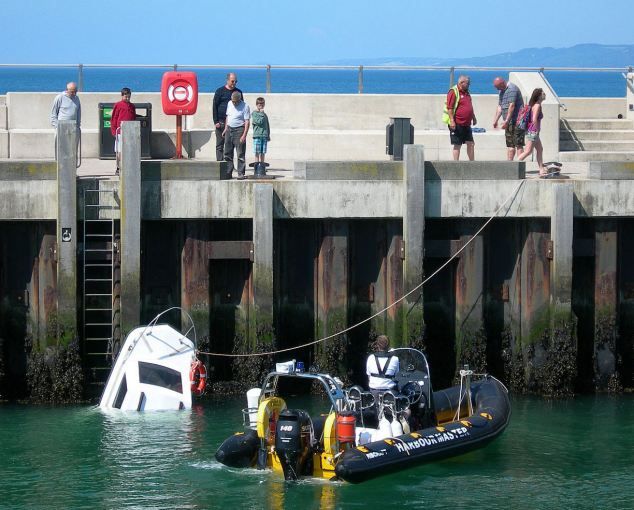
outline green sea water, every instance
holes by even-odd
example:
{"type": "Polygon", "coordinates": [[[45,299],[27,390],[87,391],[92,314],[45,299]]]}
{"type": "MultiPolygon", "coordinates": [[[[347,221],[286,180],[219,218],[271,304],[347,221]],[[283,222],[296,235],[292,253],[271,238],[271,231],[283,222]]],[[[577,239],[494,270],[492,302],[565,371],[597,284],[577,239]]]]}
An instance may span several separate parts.
{"type": "Polygon", "coordinates": [[[215,508],[331,509],[440,508],[529,509],[634,509],[634,395],[581,397],[569,401],[553,402],[527,398],[513,398],[511,423],[502,437],[477,452],[382,477],[359,485],[321,481],[285,482],[269,471],[228,469],[215,461],[214,454],[221,441],[240,427],[243,400],[205,402],[189,412],[135,413],[104,413],[91,406],[60,407],[56,408],[12,405],[0,405],[0,508],[89,508],[93,509],[150,508],[198,509],[215,508]]]}

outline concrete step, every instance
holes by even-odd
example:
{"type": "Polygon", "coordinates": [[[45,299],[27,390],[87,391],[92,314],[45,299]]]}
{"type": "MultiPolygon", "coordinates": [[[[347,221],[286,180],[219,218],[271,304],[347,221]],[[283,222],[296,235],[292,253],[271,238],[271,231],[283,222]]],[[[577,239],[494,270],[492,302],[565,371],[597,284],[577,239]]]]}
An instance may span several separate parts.
{"type": "Polygon", "coordinates": [[[632,120],[622,119],[562,119],[562,124],[565,126],[569,126],[573,131],[582,130],[608,130],[612,129],[617,130],[623,130],[634,129],[634,123],[632,120]]]}
{"type": "Polygon", "coordinates": [[[634,161],[634,152],[608,151],[568,151],[566,152],[560,152],[559,157],[559,162],[576,162],[599,161],[624,161],[629,162],[634,161]]]}
{"type": "Polygon", "coordinates": [[[630,151],[634,151],[634,141],[578,141],[569,140],[569,141],[560,141],[560,151],[575,151],[577,150],[592,151],[625,152],[630,151]]]}
{"type": "Polygon", "coordinates": [[[574,140],[578,140],[582,142],[589,141],[617,141],[634,140],[634,130],[627,130],[623,129],[617,130],[576,130],[572,132],[566,129],[560,129],[560,141],[574,140]]]}

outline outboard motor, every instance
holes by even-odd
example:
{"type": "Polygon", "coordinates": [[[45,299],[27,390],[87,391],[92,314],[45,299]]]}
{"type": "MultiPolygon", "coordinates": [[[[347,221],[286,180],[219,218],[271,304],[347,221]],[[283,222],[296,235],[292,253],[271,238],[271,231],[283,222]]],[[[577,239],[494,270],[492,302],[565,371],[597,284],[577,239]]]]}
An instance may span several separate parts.
{"type": "Polygon", "coordinates": [[[312,427],[310,416],[304,410],[294,410],[288,409],[281,412],[277,421],[275,441],[275,449],[283,469],[285,480],[297,480],[300,475],[304,474],[310,466],[311,457],[312,427]]]}

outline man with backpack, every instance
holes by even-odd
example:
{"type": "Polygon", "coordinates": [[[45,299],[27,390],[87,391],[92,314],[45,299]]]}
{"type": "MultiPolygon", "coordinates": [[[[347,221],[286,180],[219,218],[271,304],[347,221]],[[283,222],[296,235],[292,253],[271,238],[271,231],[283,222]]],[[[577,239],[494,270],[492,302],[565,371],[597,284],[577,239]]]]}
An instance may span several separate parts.
{"type": "Polygon", "coordinates": [[[519,128],[517,124],[518,114],[524,105],[523,99],[520,90],[516,85],[509,82],[500,77],[496,77],[493,82],[494,87],[499,91],[499,101],[493,123],[493,129],[497,128],[501,116],[503,120],[500,127],[505,129],[505,134],[507,150],[507,160],[512,161],[517,153],[521,153],[524,146],[524,140],[525,130],[519,128]]]}
{"type": "Polygon", "coordinates": [[[470,161],[474,161],[474,142],[471,125],[476,125],[477,121],[475,116],[471,97],[469,93],[470,78],[463,75],[459,77],[457,85],[453,86],[448,92],[444,109],[443,120],[449,127],[451,144],[453,145],[453,160],[459,160],[461,145],[467,144],[467,154],[470,161]]]}

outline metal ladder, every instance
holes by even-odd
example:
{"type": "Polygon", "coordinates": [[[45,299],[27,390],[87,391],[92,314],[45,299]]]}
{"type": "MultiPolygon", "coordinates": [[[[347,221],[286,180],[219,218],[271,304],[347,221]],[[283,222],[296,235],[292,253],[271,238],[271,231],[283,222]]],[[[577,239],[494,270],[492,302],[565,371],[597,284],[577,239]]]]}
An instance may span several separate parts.
{"type": "Polygon", "coordinates": [[[84,194],[83,259],[83,333],[85,362],[88,370],[88,381],[92,384],[100,385],[105,382],[111,367],[114,348],[116,324],[118,314],[115,305],[116,270],[117,262],[117,242],[115,228],[115,214],[118,218],[119,208],[117,204],[114,190],[93,190],[85,189],[84,194]]]}

